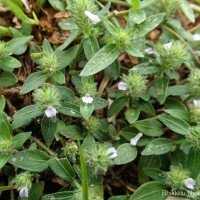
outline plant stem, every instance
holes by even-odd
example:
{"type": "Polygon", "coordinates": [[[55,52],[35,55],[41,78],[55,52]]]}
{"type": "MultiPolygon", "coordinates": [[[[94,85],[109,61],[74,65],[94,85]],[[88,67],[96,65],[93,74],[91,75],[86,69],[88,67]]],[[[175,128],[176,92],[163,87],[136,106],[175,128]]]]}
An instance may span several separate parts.
{"type": "Polygon", "coordinates": [[[82,182],[82,200],[87,200],[89,199],[88,190],[88,180],[87,171],[86,164],[84,159],[83,152],[80,142],[79,140],[78,142],[79,153],[80,159],[81,170],[82,182]]]}
{"type": "MultiPolygon", "coordinates": [[[[111,3],[114,4],[120,5],[128,7],[132,7],[132,5],[126,2],[118,0],[111,0],[111,3]]],[[[102,2],[109,2],[109,0],[99,0],[102,2]]]]}
{"type": "Polygon", "coordinates": [[[46,146],[36,138],[31,136],[30,139],[31,140],[32,140],[40,147],[44,150],[51,156],[55,158],[56,156],[57,158],[57,154],[52,151],[46,146]]]}

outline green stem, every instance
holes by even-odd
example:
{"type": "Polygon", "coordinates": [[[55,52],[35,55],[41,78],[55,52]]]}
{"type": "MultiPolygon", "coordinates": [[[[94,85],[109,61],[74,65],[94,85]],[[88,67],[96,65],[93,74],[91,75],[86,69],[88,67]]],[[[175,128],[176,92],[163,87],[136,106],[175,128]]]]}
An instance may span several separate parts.
{"type": "Polygon", "coordinates": [[[12,35],[10,29],[6,27],[2,26],[0,26],[0,36],[3,36],[12,35]]]}
{"type": "Polygon", "coordinates": [[[57,158],[57,154],[52,151],[46,146],[36,138],[31,136],[30,139],[31,140],[35,142],[38,146],[44,150],[51,156],[55,158],[56,156],[57,158]]]}
{"type": "Polygon", "coordinates": [[[0,187],[0,192],[13,189],[14,185],[10,185],[8,186],[4,186],[0,187]]]}
{"type": "Polygon", "coordinates": [[[72,70],[73,69],[76,62],[81,52],[83,45],[84,39],[82,39],[80,43],[77,51],[75,56],[74,61],[72,65],[73,66],[72,70]]]}
{"type": "MultiPolygon", "coordinates": [[[[128,7],[132,7],[132,5],[126,2],[118,0],[111,0],[111,3],[114,4],[120,5],[128,7]]],[[[99,0],[102,2],[109,2],[109,0],[99,0]]]]}
{"type": "Polygon", "coordinates": [[[87,200],[89,199],[88,192],[88,180],[87,171],[86,164],[84,159],[83,152],[80,142],[81,141],[78,141],[78,145],[80,158],[81,169],[82,183],[82,200],[87,200]]]}

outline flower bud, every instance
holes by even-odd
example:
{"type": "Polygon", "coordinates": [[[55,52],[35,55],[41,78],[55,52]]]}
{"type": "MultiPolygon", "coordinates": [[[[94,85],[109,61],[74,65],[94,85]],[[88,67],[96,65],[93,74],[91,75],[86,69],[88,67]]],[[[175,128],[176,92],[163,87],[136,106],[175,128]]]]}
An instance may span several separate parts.
{"type": "Polygon", "coordinates": [[[0,141],[0,154],[1,156],[8,155],[11,153],[12,149],[12,141],[10,140],[6,140],[8,139],[1,138],[0,141]]]}
{"type": "Polygon", "coordinates": [[[21,197],[28,197],[28,195],[29,191],[32,186],[33,176],[30,172],[26,171],[26,172],[18,174],[11,182],[11,183],[15,185],[15,186],[19,191],[20,198],[21,197]]]}
{"type": "Polygon", "coordinates": [[[133,98],[137,98],[141,96],[140,95],[144,93],[146,89],[146,84],[147,82],[146,77],[138,73],[136,73],[132,70],[133,71],[130,71],[128,75],[124,75],[122,78],[123,82],[125,83],[123,87],[124,87],[125,90],[125,85],[126,83],[127,87],[125,91],[125,93],[129,96],[133,98]]]}
{"type": "Polygon", "coordinates": [[[198,124],[199,125],[190,128],[189,131],[189,132],[186,136],[186,140],[194,149],[199,150],[200,150],[200,125],[198,124]]]}
{"type": "Polygon", "coordinates": [[[33,95],[34,96],[34,100],[38,108],[42,110],[40,111],[45,111],[45,114],[50,117],[56,115],[56,107],[57,109],[60,105],[61,101],[61,97],[58,91],[55,87],[56,86],[50,86],[46,85],[42,88],[38,89],[36,89],[33,95]]]}
{"type": "Polygon", "coordinates": [[[97,117],[91,116],[90,118],[82,122],[83,126],[91,133],[93,133],[99,130],[101,126],[100,121],[97,117]]]}
{"type": "Polygon", "coordinates": [[[84,155],[86,163],[91,170],[94,175],[101,174],[105,174],[109,166],[111,166],[113,163],[112,159],[117,156],[117,153],[115,149],[113,148],[108,148],[108,144],[104,143],[105,144],[100,144],[96,143],[91,146],[92,147],[84,151],[84,155]],[[113,155],[110,155],[111,154],[113,155]]]}
{"type": "Polygon", "coordinates": [[[177,41],[170,42],[163,45],[157,45],[156,48],[157,53],[158,51],[158,56],[160,64],[161,67],[164,72],[170,69],[174,69],[180,67],[182,63],[184,63],[188,58],[186,49],[186,45],[185,45],[178,41],[177,41]]]}
{"type": "Polygon", "coordinates": [[[2,59],[9,55],[10,54],[7,50],[7,45],[4,41],[0,41],[0,59],[2,59]]]}
{"type": "Polygon", "coordinates": [[[41,58],[39,60],[39,64],[40,64],[39,68],[44,71],[50,73],[48,74],[53,74],[58,70],[59,64],[57,57],[55,54],[56,53],[43,53],[41,58]]]}
{"type": "Polygon", "coordinates": [[[172,190],[183,189],[185,184],[185,182],[189,177],[189,171],[182,168],[182,166],[170,166],[170,171],[166,173],[166,184],[171,186],[172,188],[172,190]]]}
{"type": "Polygon", "coordinates": [[[195,100],[194,98],[193,103],[190,107],[189,109],[191,117],[191,121],[194,122],[199,123],[200,121],[200,100],[195,100]]]}
{"type": "Polygon", "coordinates": [[[188,80],[188,83],[189,91],[192,93],[190,94],[196,97],[200,97],[200,69],[194,68],[195,69],[191,69],[190,74],[187,80],[188,80]]]}
{"type": "Polygon", "coordinates": [[[150,55],[154,54],[154,50],[150,47],[149,47],[145,49],[145,53],[148,55],[150,55]]]}

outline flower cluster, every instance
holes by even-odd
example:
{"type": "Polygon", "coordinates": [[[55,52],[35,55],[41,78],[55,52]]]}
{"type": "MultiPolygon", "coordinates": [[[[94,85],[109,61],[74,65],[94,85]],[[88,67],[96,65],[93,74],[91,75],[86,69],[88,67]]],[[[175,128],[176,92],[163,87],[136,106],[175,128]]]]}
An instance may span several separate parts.
{"type": "Polygon", "coordinates": [[[87,166],[90,168],[94,175],[101,174],[105,174],[109,166],[113,165],[113,163],[112,159],[113,159],[117,156],[117,152],[114,147],[109,148],[107,144],[103,144],[95,143],[97,144],[93,144],[91,148],[84,151],[84,155],[86,162],[87,166]]]}

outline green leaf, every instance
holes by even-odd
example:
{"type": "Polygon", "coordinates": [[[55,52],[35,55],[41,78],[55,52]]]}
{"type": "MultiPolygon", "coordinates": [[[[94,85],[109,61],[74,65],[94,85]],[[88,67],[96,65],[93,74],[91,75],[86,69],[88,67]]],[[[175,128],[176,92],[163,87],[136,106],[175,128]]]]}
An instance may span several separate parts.
{"type": "Polygon", "coordinates": [[[73,91],[67,87],[65,86],[57,86],[55,87],[59,89],[58,90],[61,96],[61,99],[69,102],[73,103],[75,99],[75,95],[73,91]]]}
{"type": "Polygon", "coordinates": [[[187,154],[186,163],[186,167],[190,172],[192,174],[190,174],[192,178],[196,179],[197,175],[198,177],[200,166],[200,152],[199,150],[197,151],[193,149],[192,148],[189,152],[188,156],[187,154]]]}
{"type": "Polygon", "coordinates": [[[8,155],[1,155],[0,164],[0,169],[4,167],[4,166],[8,161],[10,156],[8,155]]]}
{"type": "Polygon", "coordinates": [[[94,110],[94,104],[93,103],[89,104],[84,104],[86,103],[81,102],[80,107],[80,112],[83,118],[87,120],[88,118],[89,120],[89,118],[92,114],[94,110]]]}
{"type": "Polygon", "coordinates": [[[134,23],[137,24],[141,24],[146,18],[146,14],[144,10],[139,10],[133,11],[135,10],[130,10],[129,15],[129,20],[134,23]]]}
{"type": "Polygon", "coordinates": [[[56,117],[52,117],[48,118],[49,117],[45,117],[42,119],[41,126],[41,131],[47,145],[48,146],[50,146],[54,138],[55,132],[56,134],[57,126],[57,121],[56,117]]]}
{"type": "Polygon", "coordinates": [[[164,185],[158,182],[154,181],[153,181],[144,184],[138,188],[134,194],[133,194],[129,200],[151,200],[153,199],[166,200],[168,192],[167,191],[164,185]]]}
{"type": "Polygon", "coordinates": [[[21,8],[15,1],[11,0],[4,0],[4,3],[8,4],[7,5],[15,14],[16,15],[22,20],[27,23],[30,24],[35,25],[33,24],[38,25],[39,23],[39,19],[38,21],[37,17],[33,11],[32,15],[33,13],[33,18],[35,19],[31,19],[27,17],[21,8]]]}
{"type": "Polygon", "coordinates": [[[7,87],[15,85],[18,81],[17,77],[11,72],[3,72],[0,76],[0,86],[3,87],[7,87]]]}
{"type": "Polygon", "coordinates": [[[52,171],[58,176],[63,179],[67,181],[69,181],[73,179],[75,175],[75,173],[70,163],[67,158],[63,158],[59,159],[53,159],[49,160],[49,165],[52,171]]]}
{"type": "Polygon", "coordinates": [[[122,195],[120,196],[115,196],[108,199],[109,200],[129,200],[129,196],[122,195]]]}
{"type": "Polygon", "coordinates": [[[156,115],[155,110],[152,104],[150,103],[152,102],[146,101],[148,102],[144,101],[141,101],[139,105],[141,111],[142,111],[153,116],[155,116],[156,115]]]}
{"type": "Polygon", "coordinates": [[[34,184],[33,185],[30,190],[28,197],[28,200],[39,200],[42,195],[44,187],[44,182],[38,182],[34,184]]]}
{"type": "Polygon", "coordinates": [[[3,111],[5,107],[5,98],[2,94],[0,97],[0,111],[3,111]]]}
{"type": "Polygon", "coordinates": [[[45,73],[41,71],[33,73],[26,79],[26,80],[22,87],[20,91],[20,94],[25,94],[35,89],[41,85],[48,79],[48,75],[45,73]]]}
{"type": "Polygon", "coordinates": [[[143,75],[147,75],[157,73],[160,71],[160,67],[156,66],[156,63],[152,63],[146,62],[148,63],[143,63],[135,65],[134,67],[129,70],[132,70],[137,73],[139,73],[143,75]]]}
{"type": "Polygon", "coordinates": [[[136,57],[144,57],[144,55],[138,50],[134,47],[132,47],[134,46],[130,44],[128,45],[129,44],[125,45],[125,51],[130,55],[136,57]]]}
{"type": "Polygon", "coordinates": [[[49,54],[55,53],[54,52],[51,46],[46,38],[43,40],[42,48],[44,53],[49,54]]]}
{"type": "Polygon", "coordinates": [[[31,135],[31,132],[24,132],[22,133],[18,133],[18,134],[14,136],[12,142],[13,140],[13,148],[15,149],[19,149],[23,147],[23,145],[26,141],[31,135]]]}
{"type": "Polygon", "coordinates": [[[173,86],[169,86],[167,89],[167,96],[179,96],[186,95],[190,94],[190,90],[187,85],[175,85],[173,86]]]}
{"type": "Polygon", "coordinates": [[[165,108],[168,109],[177,109],[182,110],[188,112],[187,107],[180,101],[176,99],[167,98],[167,99],[164,104],[165,108]]]}
{"type": "Polygon", "coordinates": [[[104,70],[105,75],[107,79],[111,79],[112,78],[117,79],[120,75],[120,66],[118,60],[116,60],[104,70]]]}
{"type": "Polygon", "coordinates": [[[140,24],[135,26],[132,33],[133,36],[132,39],[137,39],[135,38],[141,37],[147,34],[155,28],[161,23],[164,18],[165,14],[161,13],[162,14],[153,15],[149,17],[143,22],[140,24]]]}
{"type": "Polygon", "coordinates": [[[135,127],[141,132],[145,135],[153,137],[160,136],[164,133],[163,127],[161,123],[154,119],[146,119],[144,120],[136,121],[134,124],[135,127]]]}
{"type": "Polygon", "coordinates": [[[59,65],[58,69],[60,70],[71,64],[72,62],[76,57],[77,53],[79,49],[79,45],[76,45],[72,47],[65,51],[56,51],[56,55],[58,59],[59,63],[59,65]]]}
{"type": "Polygon", "coordinates": [[[187,18],[193,23],[195,22],[195,15],[193,10],[190,4],[187,0],[182,0],[181,3],[181,8],[187,18]]]}
{"type": "Polygon", "coordinates": [[[0,64],[0,68],[1,68],[6,71],[9,71],[14,69],[17,68],[21,67],[21,62],[15,58],[11,56],[6,56],[5,58],[1,59],[0,64]]]}
{"type": "Polygon", "coordinates": [[[63,44],[56,49],[56,51],[61,51],[68,47],[78,36],[80,34],[79,30],[74,30],[76,31],[73,31],[63,44]]]}
{"type": "Polygon", "coordinates": [[[140,114],[140,110],[138,106],[137,108],[128,108],[126,112],[125,113],[125,117],[127,121],[131,124],[135,122],[138,118],[140,114]]]}
{"type": "Polygon", "coordinates": [[[64,1],[56,0],[48,0],[48,1],[55,10],[64,11],[65,11],[66,6],[64,1]]]}
{"type": "Polygon", "coordinates": [[[53,74],[52,78],[56,83],[60,84],[64,84],[65,82],[65,76],[61,71],[57,71],[53,74]]]}
{"type": "Polygon", "coordinates": [[[94,110],[96,110],[104,108],[108,106],[108,101],[104,99],[96,97],[92,98],[95,100],[93,100],[94,106],[94,110]]]}
{"type": "Polygon", "coordinates": [[[10,131],[10,129],[7,124],[5,120],[4,119],[0,119],[0,138],[5,138],[3,139],[11,140],[12,138],[10,131]]]}
{"type": "Polygon", "coordinates": [[[32,106],[27,106],[21,109],[15,113],[13,117],[12,127],[13,131],[15,129],[23,126],[30,122],[32,119],[37,117],[41,115],[44,112],[42,112],[34,105],[30,105],[32,106]]]}
{"type": "Polygon", "coordinates": [[[176,109],[166,109],[163,111],[175,117],[179,118],[183,120],[188,121],[190,120],[190,114],[184,110],[176,109]]]}
{"type": "Polygon", "coordinates": [[[139,8],[140,4],[140,0],[131,0],[132,5],[133,5],[135,10],[137,10],[139,8]]]}
{"type": "Polygon", "coordinates": [[[121,96],[123,97],[120,97],[114,100],[109,109],[108,113],[108,117],[112,117],[112,116],[120,111],[126,104],[127,102],[128,104],[128,98],[125,96],[121,96]]]}
{"type": "Polygon", "coordinates": [[[116,165],[120,165],[128,163],[132,161],[136,158],[137,154],[137,149],[133,146],[128,143],[125,143],[121,145],[116,149],[117,153],[117,157],[115,157],[114,162],[116,165]]]}
{"type": "Polygon", "coordinates": [[[146,175],[155,180],[162,183],[165,183],[166,178],[165,171],[155,168],[148,168],[146,167],[143,169],[146,175]]]}
{"type": "Polygon", "coordinates": [[[108,44],[98,51],[89,61],[85,66],[80,75],[81,76],[87,76],[95,74],[101,71],[107,67],[117,59],[120,54],[120,51],[116,44],[108,44]]]}
{"type": "Polygon", "coordinates": [[[168,77],[164,76],[166,77],[158,77],[154,79],[154,85],[156,92],[157,99],[161,105],[165,102],[167,94],[167,90],[169,81],[168,77]]]}
{"type": "Polygon", "coordinates": [[[16,167],[26,170],[34,172],[41,172],[45,170],[48,166],[48,161],[50,158],[45,152],[38,150],[34,150],[31,149],[27,150],[21,151],[17,153],[10,156],[10,158],[9,163],[16,167]]]}
{"type": "Polygon", "coordinates": [[[7,45],[8,51],[12,54],[18,55],[24,53],[26,51],[28,40],[29,42],[32,38],[33,40],[33,36],[25,36],[27,37],[23,37],[15,38],[7,42],[7,45]],[[22,46],[25,46],[25,48],[22,48],[25,50],[21,51],[21,48],[22,46]]]}
{"type": "Polygon", "coordinates": [[[66,192],[59,192],[51,194],[50,194],[43,196],[42,200],[72,200],[74,197],[75,192],[68,191],[66,192]]]}
{"type": "Polygon", "coordinates": [[[169,115],[160,115],[159,114],[158,119],[164,124],[171,130],[182,135],[187,135],[189,131],[189,130],[190,127],[188,123],[183,120],[180,119],[176,117],[169,115]]]}
{"type": "Polygon", "coordinates": [[[89,60],[93,57],[95,53],[99,51],[99,45],[97,40],[95,36],[91,36],[87,38],[84,40],[83,46],[85,55],[87,59],[88,60],[89,60]]]}
{"type": "Polygon", "coordinates": [[[74,117],[81,117],[80,110],[78,106],[72,103],[68,102],[64,102],[58,109],[58,111],[65,115],[71,116],[74,117]]]}
{"type": "Polygon", "coordinates": [[[69,18],[67,19],[66,19],[63,21],[59,23],[58,24],[61,29],[66,30],[74,30],[79,29],[79,28],[73,18],[69,18]]]}
{"type": "Polygon", "coordinates": [[[144,172],[144,168],[146,167],[151,168],[156,168],[160,169],[161,165],[161,160],[159,156],[152,155],[150,156],[141,156],[138,164],[138,177],[139,183],[143,183],[147,182],[148,178],[144,172]]]}
{"type": "Polygon", "coordinates": [[[164,154],[168,152],[172,149],[173,144],[172,144],[171,140],[164,138],[158,138],[156,139],[155,139],[148,143],[148,144],[145,148],[141,153],[143,155],[159,155],[164,154]]]}

